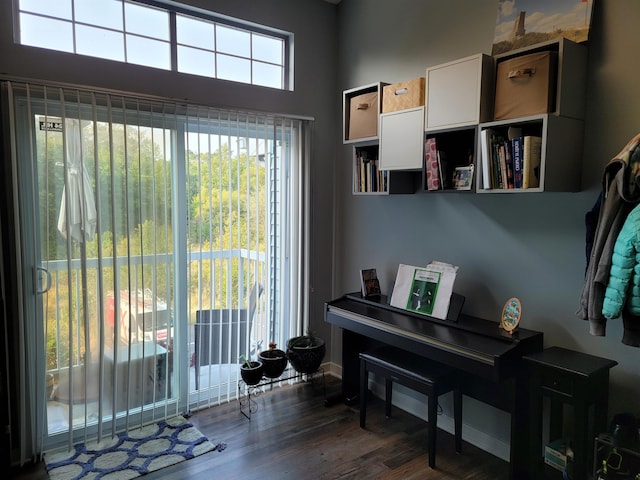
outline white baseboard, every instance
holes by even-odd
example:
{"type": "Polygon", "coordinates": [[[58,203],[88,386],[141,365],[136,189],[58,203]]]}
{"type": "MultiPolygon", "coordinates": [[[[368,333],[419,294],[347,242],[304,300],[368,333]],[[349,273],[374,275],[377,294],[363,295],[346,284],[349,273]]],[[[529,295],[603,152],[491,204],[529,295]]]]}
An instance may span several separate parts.
{"type": "Polygon", "coordinates": [[[323,369],[325,373],[335,376],[341,379],[342,377],[342,367],[339,365],[335,363],[331,362],[327,362],[322,364],[321,365],[322,370],[323,369]]]}

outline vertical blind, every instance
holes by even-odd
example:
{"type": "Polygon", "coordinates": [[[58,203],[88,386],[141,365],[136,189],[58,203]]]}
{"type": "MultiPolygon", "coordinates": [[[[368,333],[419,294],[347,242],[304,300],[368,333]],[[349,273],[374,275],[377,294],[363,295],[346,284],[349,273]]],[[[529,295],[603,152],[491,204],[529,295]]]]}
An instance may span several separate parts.
{"type": "Polygon", "coordinates": [[[9,81],[3,83],[3,105],[12,126],[3,141],[11,143],[16,231],[12,240],[18,246],[24,274],[19,283],[19,373],[19,446],[21,463],[48,448],[112,435],[118,431],[236,397],[239,354],[254,355],[271,341],[281,343],[302,330],[306,317],[306,297],[303,293],[306,263],[309,120],[229,111],[101,91],[9,81]],[[203,335],[196,341],[199,318],[229,318],[229,325],[211,323],[206,331],[208,351],[217,353],[216,362],[202,356],[203,335]],[[248,324],[243,330],[235,322],[243,317],[248,324]]]}

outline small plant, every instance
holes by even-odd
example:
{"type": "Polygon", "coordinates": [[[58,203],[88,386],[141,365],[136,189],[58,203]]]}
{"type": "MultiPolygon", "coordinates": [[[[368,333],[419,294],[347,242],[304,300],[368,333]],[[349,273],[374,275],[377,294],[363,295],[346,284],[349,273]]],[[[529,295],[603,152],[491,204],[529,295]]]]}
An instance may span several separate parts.
{"type": "Polygon", "coordinates": [[[303,335],[290,339],[287,346],[289,348],[308,348],[316,346],[318,341],[315,335],[311,330],[307,330],[305,335],[303,335]]]}
{"type": "Polygon", "coordinates": [[[239,359],[246,369],[247,368],[253,368],[251,363],[246,357],[244,354],[239,355],[239,359]]]}
{"type": "Polygon", "coordinates": [[[325,355],[326,349],[324,340],[311,332],[307,331],[306,335],[303,335],[289,339],[287,342],[287,349],[286,354],[289,362],[296,371],[300,373],[313,373],[317,371],[325,355]]]}
{"type": "Polygon", "coordinates": [[[282,375],[287,366],[288,360],[285,352],[277,348],[277,344],[271,340],[269,343],[269,349],[261,352],[258,354],[259,360],[264,364],[264,375],[269,378],[276,378],[282,375]]]}
{"type": "Polygon", "coordinates": [[[241,362],[240,369],[240,373],[243,380],[247,385],[257,385],[261,380],[263,375],[264,369],[264,364],[260,361],[251,361],[247,359],[245,355],[240,355],[239,358],[241,362]]]}

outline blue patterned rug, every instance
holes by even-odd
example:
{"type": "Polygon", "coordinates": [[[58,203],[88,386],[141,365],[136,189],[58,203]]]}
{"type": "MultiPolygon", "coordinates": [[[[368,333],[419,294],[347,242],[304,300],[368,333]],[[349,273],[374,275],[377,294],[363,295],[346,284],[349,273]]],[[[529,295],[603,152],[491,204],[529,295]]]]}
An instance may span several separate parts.
{"type": "Polygon", "coordinates": [[[76,445],[72,451],[67,452],[45,453],[45,465],[51,480],[87,480],[94,479],[117,480],[131,479],[162,468],[184,461],[213,450],[222,451],[227,445],[223,443],[214,445],[190,423],[182,417],[176,417],[171,419],[118,435],[114,438],[92,443],[76,445]]]}

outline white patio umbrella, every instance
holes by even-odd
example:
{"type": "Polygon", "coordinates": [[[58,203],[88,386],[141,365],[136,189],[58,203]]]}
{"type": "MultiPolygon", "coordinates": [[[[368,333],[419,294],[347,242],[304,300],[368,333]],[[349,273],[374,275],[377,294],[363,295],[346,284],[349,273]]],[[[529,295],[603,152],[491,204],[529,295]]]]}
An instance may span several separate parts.
{"type": "Polygon", "coordinates": [[[67,239],[67,233],[71,234],[71,238],[79,242],[90,241],[95,233],[97,221],[97,214],[94,196],[90,180],[87,172],[84,167],[82,152],[80,120],[76,119],[65,119],[64,125],[65,131],[66,169],[66,182],[63,190],[57,227],[63,238],[67,239]]]}

